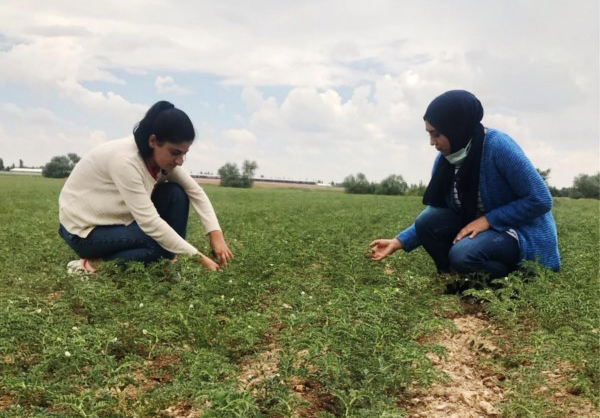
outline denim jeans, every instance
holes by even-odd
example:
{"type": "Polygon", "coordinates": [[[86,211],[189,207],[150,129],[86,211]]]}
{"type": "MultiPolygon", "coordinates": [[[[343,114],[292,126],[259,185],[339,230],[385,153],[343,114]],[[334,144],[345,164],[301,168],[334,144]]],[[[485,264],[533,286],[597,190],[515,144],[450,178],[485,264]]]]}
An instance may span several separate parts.
{"type": "MultiPolygon", "coordinates": [[[[86,238],[82,238],[67,231],[63,225],[59,225],[59,234],[76,253],[82,258],[95,259],[99,258],[106,261],[119,259],[127,261],[137,261],[148,263],[155,261],[161,258],[173,258],[174,255],[163,248],[152,238],[144,233],[135,221],[128,225],[117,225],[97,226],[90,232],[86,238]]],[[[182,187],[175,183],[162,183],[155,186],[151,199],[161,218],[169,224],[181,237],[185,238],[189,211],[189,199],[182,187]]]]}
{"type": "Polygon", "coordinates": [[[491,229],[481,232],[473,238],[465,237],[453,245],[454,238],[464,226],[458,212],[448,208],[427,207],[417,218],[415,222],[415,227],[417,235],[424,248],[432,258],[439,272],[444,272],[452,270],[462,274],[481,272],[487,273],[490,278],[496,278],[503,277],[517,268],[520,260],[520,253],[518,240],[506,233],[491,229]]]}

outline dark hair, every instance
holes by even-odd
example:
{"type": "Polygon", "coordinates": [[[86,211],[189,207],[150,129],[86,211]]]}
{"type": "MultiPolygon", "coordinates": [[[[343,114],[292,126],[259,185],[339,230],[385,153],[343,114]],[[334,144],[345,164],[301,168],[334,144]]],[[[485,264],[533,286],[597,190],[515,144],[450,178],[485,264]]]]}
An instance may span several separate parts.
{"type": "Polygon", "coordinates": [[[167,101],[159,101],[152,106],[141,121],[135,125],[133,132],[136,143],[141,156],[145,159],[153,155],[153,150],[149,145],[149,138],[153,133],[159,143],[168,142],[177,144],[184,142],[190,142],[194,140],[195,136],[195,131],[192,123],[186,113],[176,107],[171,103],[167,101]]]}

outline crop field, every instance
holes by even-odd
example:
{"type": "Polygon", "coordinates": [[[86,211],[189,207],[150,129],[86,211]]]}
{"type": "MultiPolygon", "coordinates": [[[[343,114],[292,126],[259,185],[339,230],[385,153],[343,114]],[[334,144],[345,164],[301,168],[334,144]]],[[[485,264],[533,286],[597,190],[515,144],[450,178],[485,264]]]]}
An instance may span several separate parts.
{"type": "MultiPolygon", "coordinates": [[[[393,236],[412,222],[423,206],[418,197],[348,195],[338,191],[276,188],[234,189],[205,185],[236,259],[221,272],[207,273],[188,257],[153,265],[104,263],[94,277],[69,277],[65,263],[77,257],[58,236],[58,195],[64,181],[33,177],[0,176],[0,417],[338,417],[595,417],[600,403],[600,306],[599,289],[600,217],[598,200],[555,200],[554,212],[557,222],[563,269],[553,274],[532,264],[523,272],[512,274],[493,288],[482,288],[466,298],[442,294],[446,282],[456,278],[438,276],[430,259],[421,248],[409,254],[398,253],[378,264],[365,257],[372,238],[393,236]]],[[[210,251],[195,214],[191,212],[188,240],[206,253],[210,251]]]]}

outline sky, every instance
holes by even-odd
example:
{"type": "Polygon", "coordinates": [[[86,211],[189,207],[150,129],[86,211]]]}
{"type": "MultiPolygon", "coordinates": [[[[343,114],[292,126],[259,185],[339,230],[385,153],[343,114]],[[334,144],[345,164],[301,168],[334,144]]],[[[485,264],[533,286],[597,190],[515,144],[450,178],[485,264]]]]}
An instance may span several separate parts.
{"type": "Polygon", "coordinates": [[[577,174],[594,174],[600,169],[599,94],[599,2],[595,0],[339,0],[273,1],[129,0],[75,1],[4,0],[0,4],[0,157],[6,165],[42,166],[54,156],[73,152],[83,156],[96,144],[128,136],[153,102],[169,100],[189,115],[198,133],[183,167],[193,173],[215,173],[224,163],[258,162],[257,176],[340,183],[347,175],[363,172],[370,181],[378,182],[392,173],[401,175],[409,183],[428,182],[436,152],[429,144],[422,117],[430,101],[447,90],[464,89],[476,94],[485,108],[483,125],[506,132],[521,146],[537,168],[551,169],[549,184],[568,188],[577,174]]]}

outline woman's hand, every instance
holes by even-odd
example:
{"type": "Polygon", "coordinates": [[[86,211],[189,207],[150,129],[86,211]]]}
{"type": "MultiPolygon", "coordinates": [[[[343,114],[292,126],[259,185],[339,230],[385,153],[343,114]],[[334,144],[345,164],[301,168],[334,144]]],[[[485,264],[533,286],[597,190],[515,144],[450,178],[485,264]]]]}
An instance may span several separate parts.
{"type": "Polygon", "coordinates": [[[459,232],[455,238],[453,242],[454,243],[458,242],[468,234],[469,238],[473,238],[480,233],[490,228],[490,226],[486,218],[483,216],[477,219],[476,219],[468,224],[463,228],[459,232]]]}
{"type": "Polygon", "coordinates": [[[396,251],[402,248],[402,244],[398,239],[392,238],[394,239],[378,239],[373,241],[370,245],[370,258],[375,261],[379,261],[385,258],[396,251]]]}
{"type": "Polygon", "coordinates": [[[218,230],[214,230],[209,233],[209,236],[211,248],[215,256],[219,261],[222,266],[227,266],[228,261],[233,260],[233,255],[231,251],[225,241],[222,231],[218,230]]]}
{"type": "Polygon", "coordinates": [[[198,257],[200,264],[210,271],[216,271],[220,270],[220,266],[215,262],[214,261],[203,254],[199,252],[198,257]]]}

